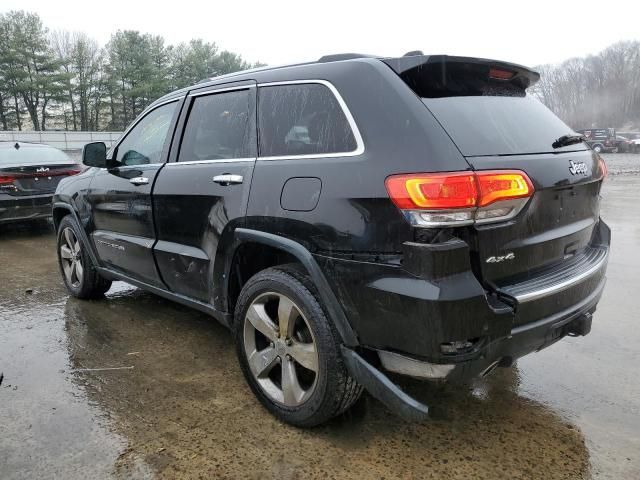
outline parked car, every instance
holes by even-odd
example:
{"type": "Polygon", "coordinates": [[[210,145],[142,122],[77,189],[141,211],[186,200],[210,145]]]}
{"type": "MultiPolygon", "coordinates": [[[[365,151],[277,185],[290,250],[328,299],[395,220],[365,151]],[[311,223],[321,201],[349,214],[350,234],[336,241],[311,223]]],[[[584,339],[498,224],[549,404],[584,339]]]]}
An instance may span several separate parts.
{"type": "Polygon", "coordinates": [[[615,153],[618,149],[618,144],[616,134],[614,128],[607,128],[603,129],[596,129],[576,130],[580,133],[585,136],[589,145],[598,153],[615,153]]]}
{"type": "Polygon", "coordinates": [[[629,153],[634,151],[634,145],[633,141],[627,138],[620,135],[616,135],[615,139],[616,151],[618,153],[629,153]]]}
{"type": "Polygon", "coordinates": [[[108,153],[103,143],[87,144],[83,153],[84,164],[96,167],[58,185],[53,208],[62,277],[70,294],[83,299],[101,297],[119,279],[210,314],[233,331],[239,360],[248,384],[262,404],[280,419],[297,426],[315,426],[348,409],[365,389],[405,419],[424,420],[429,408],[408,395],[387,377],[388,371],[434,381],[464,381],[506,366],[567,336],[587,335],[604,285],[611,232],[598,214],[605,164],[578,135],[525,91],[540,75],[522,66],[493,60],[417,54],[394,59],[345,54],[287,67],[257,69],[219,77],[167,95],[149,106],[108,153]]]}
{"type": "Polygon", "coordinates": [[[640,132],[620,132],[622,136],[626,138],[630,141],[629,150],[627,150],[631,153],[640,153],[640,132]]]}
{"type": "Polygon", "coordinates": [[[62,178],[80,173],[81,167],[63,152],[55,148],[42,144],[15,142],[0,142],[0,223],[37,220],[51,217],[51,209],[52,197],[59,182],[62,178]]]}

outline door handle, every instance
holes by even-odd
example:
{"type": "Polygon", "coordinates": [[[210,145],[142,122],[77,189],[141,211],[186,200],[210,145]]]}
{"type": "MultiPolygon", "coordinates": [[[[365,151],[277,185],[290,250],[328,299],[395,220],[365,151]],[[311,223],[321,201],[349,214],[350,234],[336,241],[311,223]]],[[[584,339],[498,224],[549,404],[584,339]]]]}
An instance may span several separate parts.
{"type": "Polygon", "coordinates": [[[239,184],[243,183],[243,176],[234,174],[224,174],[220,175],[213,176],[213,182],[222,185],[226,185],[239,184]]]}
{"type": "Polygon", "coordinates": [[[138,186],[143,185],[145,185],[149,183],[149,179],[145,177],[134,177],[129,180],[131,184],[138,186]]]}

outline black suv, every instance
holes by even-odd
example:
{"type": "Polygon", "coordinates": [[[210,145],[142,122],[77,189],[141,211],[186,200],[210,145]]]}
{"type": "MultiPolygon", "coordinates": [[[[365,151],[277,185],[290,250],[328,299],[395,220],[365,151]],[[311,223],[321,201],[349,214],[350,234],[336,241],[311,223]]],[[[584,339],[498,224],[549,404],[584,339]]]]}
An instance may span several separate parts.
{"type": "Polygon", "coordinates": [[[298,426],[314,426],[350,408],[364,388],[406,419],[425,419],[428,407],[409,396],[388,378],[387,371],[430,380],[464,381],[543,348],[568,335],[586,335],[603,288],[611,233],[599,216],[600,190],[606,169],[598,154],[525,90],[540,77],[526,68],[509,63],[463,57],[412,55],[393,59],[346,54],[304,64],[254,70],[216,78],[162,97],[143,112],[108,154],[104,144],[87,144],[83,153],[84,164],[95,167],[58,185],[53,209],[58,235],[59,264],[68,290],[79,298],[97,298],[108,290],[112,280],[121,280],[210,314],[234,332],[239,360],[250,387],[266,408],[285,421],[298,426]]]}

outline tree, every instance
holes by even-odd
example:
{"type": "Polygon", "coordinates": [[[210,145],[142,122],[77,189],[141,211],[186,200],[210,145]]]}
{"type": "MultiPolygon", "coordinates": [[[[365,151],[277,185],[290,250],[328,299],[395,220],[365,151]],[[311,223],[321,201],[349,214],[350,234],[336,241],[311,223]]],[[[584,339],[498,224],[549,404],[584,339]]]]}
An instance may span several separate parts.
{"type": "Polygon", "coordinates": [[[570,59],[558,65],[544,65],[538,68],[541,74],[541,80],[531,90],[546,105],[568,124],[577,129],[595,127],[640,128],[640,41],[616,43],[596,55],[570,59]]]}
{"type": "Polygon", "coordinates": [[[29,115],[35,130],[45,129],[47,107],[51,101],[60,100],[63,94],[65,76],[60,69],[60,62],[55,59],[48,43],[47,36],[47,30],[43,27],[40,19],[36,14],[26,13],[22,11],[13,11],[6,14],[5,19],[7,23],[8,43],[10,48],[9,57],[12,62],[12,68],[10,74],[14,91],[19,94],[29,115]]]}
{"type": "Polygon", "coordinates": [[[207,78],[251,67],[240,55],[224,50],[220,51],[216,44],[197,39],[176,46],[166,45],[163,37],[130,30],[115,32],[104,49],[85,33],[60,31],[49,33],[36,14],[20,11],[13,11],[0,16],[0,129],[24,128],[23,115],[28,115],[33,129],[44,130],[52,122],[67,129],[82,130],[105,128],[121,130],[157,98],[175,89],[185,87],[207,78]]]}

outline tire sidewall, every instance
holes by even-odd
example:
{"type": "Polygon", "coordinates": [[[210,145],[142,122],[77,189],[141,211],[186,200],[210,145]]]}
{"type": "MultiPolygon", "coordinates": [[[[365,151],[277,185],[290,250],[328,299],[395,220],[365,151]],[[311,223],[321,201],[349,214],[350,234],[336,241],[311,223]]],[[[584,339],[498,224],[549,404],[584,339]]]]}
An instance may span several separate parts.
{"type": "Polygon", "coordinates": [[[89,281],[89,277],[92,273],[93,266],[89,257],[75,221],[70,218],[70,216],[65,216],[60,223],[57,234],[57,252],[59,269],[64,283],[66,287],[73,296],[80,297],[85,296],[89,281]],[[60,250],[63,232],[67,228],[71,228],[73,231],[80,246],[82,264],[84,271],[83,277],[78,287],[75,287],[69,283],[63,268],[62,260],[60,250]]]}
{"type": "Polygon", "coordinates": [[[267,409],[286,422],[301,426],[318,423],[312,419],[323,415],[328,394],[335,388],[331,372],[335,365],[336,357],[339,353],[337,345],[320,304],[313,294],[303,285],[287,273],[270,270],[258,274],[250,279],[238,300],[234,322],[237,354],[244,374],[253,392],[267,409]],[[310,398],[298,407],[289,407],[273,401],[260,387],[249,367],[244,346],[244,323],[248,308],[257,297],[268,292],[280,293],[290,298],[297,306],[306,318],[316,344],[319,369],[317,373],[315,389],[310,398]]]}

